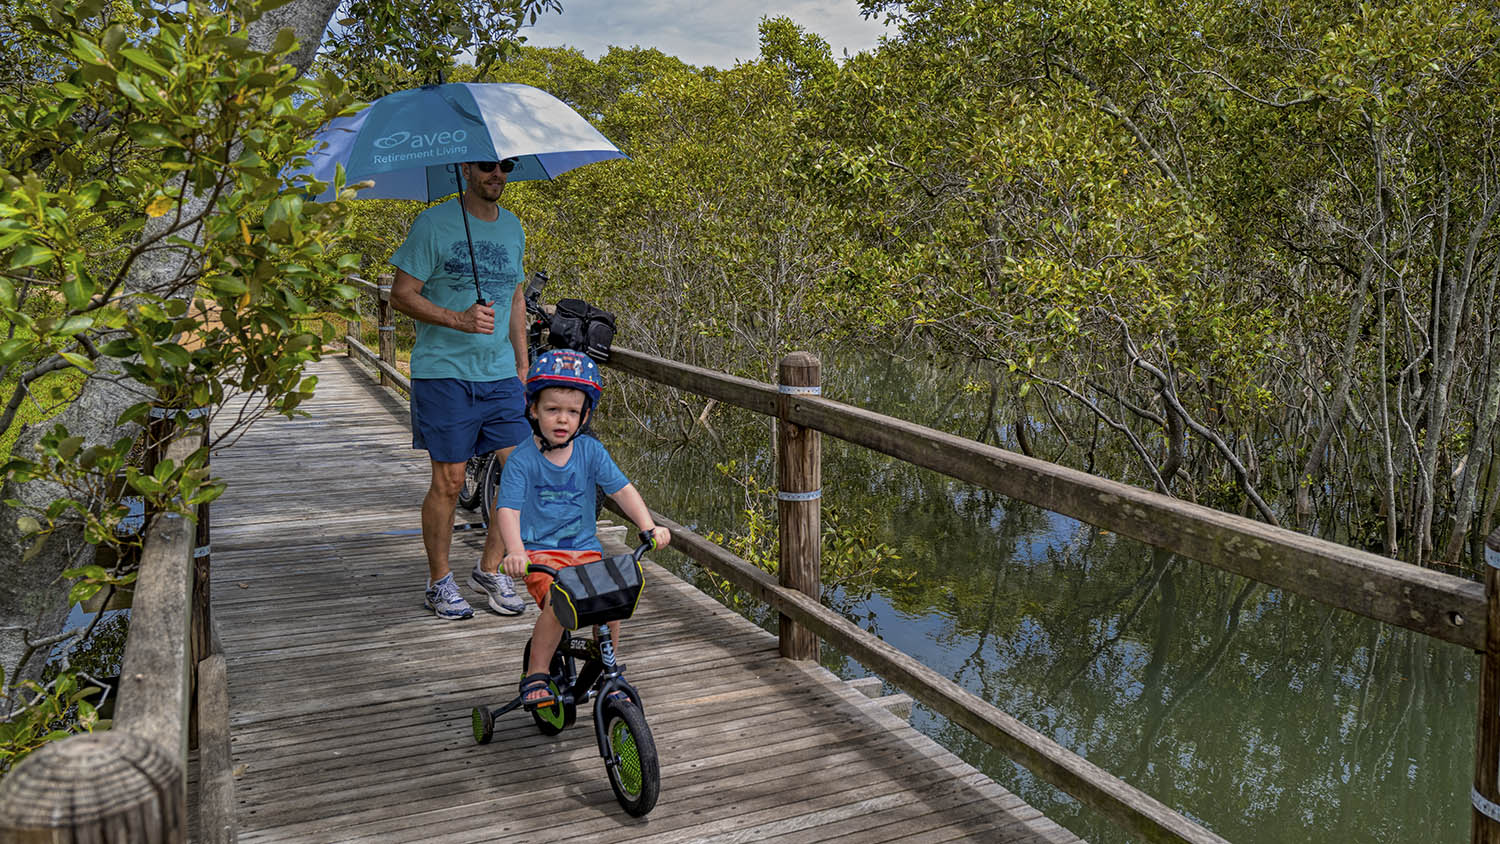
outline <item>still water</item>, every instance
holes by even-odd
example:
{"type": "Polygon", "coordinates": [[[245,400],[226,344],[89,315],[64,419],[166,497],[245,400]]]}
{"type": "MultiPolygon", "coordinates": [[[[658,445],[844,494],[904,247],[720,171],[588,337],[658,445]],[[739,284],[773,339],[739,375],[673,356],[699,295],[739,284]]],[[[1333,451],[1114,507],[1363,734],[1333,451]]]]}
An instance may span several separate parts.
{"type": "MultiPolygon", "coordinates": [[[[824,601],[858,624],[1043,733],[1235,843],[1467,841],[1478,662],[1469,652],[1332,609],[825,437],[824,502],[842,523],[900,555],[881,572],[827,589],[824,601]]],[[[774,497],[751,491],[775,486],[769,422],[741,411],[718,409],[685,445],[671,411],[678,397],[616,395],[607,398],[599,433],[652,507],[699,531],[746,535],[748,506],[774,515],[774,497]]],[[[882,361],[857,367],[825,367],[825,396],[971,437],[983,420],[984,396],[950,403],[960,377],[908,362],[882,361]]],[[[914,725],[1079,835],[1100,844],[1133,840],[1098,816],[919,704],[911,717],[914,725]]],[[[703,573],[680,555],[665,553],[657,559],[714,593],[703,573]]],[[[825,648],[824,664],[846,679],[866,675],[866,669],[825,648]]],[[[741,610],[775,629],[761,605],[741,610]]],[[[695,415],[703,400],[684,396],[695,415]]]]}

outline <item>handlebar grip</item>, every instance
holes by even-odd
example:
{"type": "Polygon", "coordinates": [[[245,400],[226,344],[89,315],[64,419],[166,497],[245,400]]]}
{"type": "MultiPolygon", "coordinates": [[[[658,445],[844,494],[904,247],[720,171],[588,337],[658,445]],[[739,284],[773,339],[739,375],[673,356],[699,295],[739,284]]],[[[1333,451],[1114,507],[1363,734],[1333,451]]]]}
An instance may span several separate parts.
{"type": "Polygon", "coordinates": [[[657,545],[653,531],[642,530],[638,534],[638,538],[642,545],[648,546],[647,550],[657,550],[657,545]]]}

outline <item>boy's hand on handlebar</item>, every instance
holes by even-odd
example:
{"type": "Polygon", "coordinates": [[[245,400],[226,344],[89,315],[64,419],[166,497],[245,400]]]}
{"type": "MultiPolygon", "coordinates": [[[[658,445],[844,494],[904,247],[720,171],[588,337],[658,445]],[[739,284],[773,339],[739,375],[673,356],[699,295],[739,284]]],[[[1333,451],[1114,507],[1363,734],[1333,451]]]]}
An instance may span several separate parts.
{"type": "Polygon", "coordinates": [[[654,526],[650,532],[654,548],[658,549],[666,547],[670,544],[671,536],[670,532],[667,528],[660,526],[654,526]]]}
{"type": "Polygon", "coordinates": [[[505,574],[513,578],[521,578],[525,576],[529,558],[526,554],[506,554],[502,561],[502,568],[505,574]]]}

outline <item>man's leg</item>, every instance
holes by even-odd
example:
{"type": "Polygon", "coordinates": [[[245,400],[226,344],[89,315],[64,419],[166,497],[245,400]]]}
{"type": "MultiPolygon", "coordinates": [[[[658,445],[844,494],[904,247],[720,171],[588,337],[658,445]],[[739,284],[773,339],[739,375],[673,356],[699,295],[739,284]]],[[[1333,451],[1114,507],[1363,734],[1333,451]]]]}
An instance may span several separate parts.
{"type": "Polygon", "coordinates": [[[412,379],[410,408],[414,448],[426,450],[430,459],[431,479],[421,509],[423,541],[429,569],[429,578],[423,602],[442,619],[472,618],[472,609],[458,592],[450,570],[449,560],[454,511],[464,478],[466,462],[474,452],[475,439],[480,429],[481,419],[472,410],[472,384],[454,379],[412,379]]]}
{"type": "Polygon", "coordinates": [[[440,618],[451,620],[470,618],[473,614],[472,609],[459,593],[449,567],[449,554],[452,534],[453,512],[462,483],[465,464],[431,461],[432,478],[422,506],[423,541],[429,567],[429,580],[424,595],[424,604],[440,618]]]}
{"type": "Polygon", "coordinates": [[[431,461],[432,474],[429,488],[423,502],[421,511],[423,540],[428,562],[430,580],[434,582],[450,573],[449,556],[451,544],[454,511],[462,484],[465,464],[431,461]]]}

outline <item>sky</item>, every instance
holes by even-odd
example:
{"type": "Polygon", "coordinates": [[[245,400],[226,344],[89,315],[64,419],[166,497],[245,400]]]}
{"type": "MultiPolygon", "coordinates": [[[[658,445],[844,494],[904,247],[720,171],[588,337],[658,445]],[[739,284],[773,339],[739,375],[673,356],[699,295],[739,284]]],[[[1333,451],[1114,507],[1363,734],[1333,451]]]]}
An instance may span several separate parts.
{"type": "Polygon", "coordinates": [[[857,0],[766,0],[759,2],[705,0],[562,0],[563,14],[549,13],[539,17],[535,26],[521,31],[531,46],[568,46],[578,48],[590,59],[599,59],[610,46],[655,48],[693,65],[729,68],[738,60],[752,60],[759,54],[758,25],[762,17],[786,17],[829,42],[835,58],[873,48],[885,29],[879,22],[861,18],[857,0]]]}

